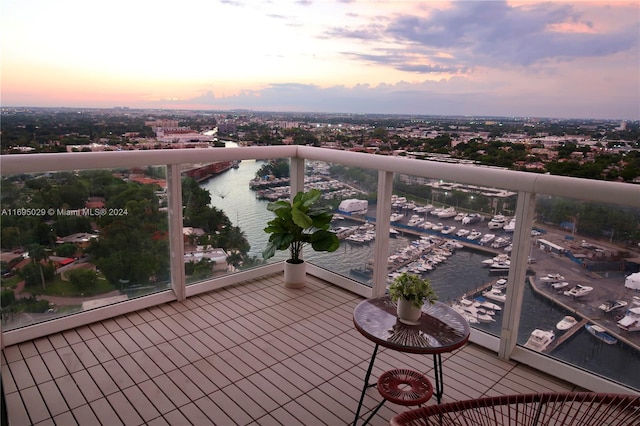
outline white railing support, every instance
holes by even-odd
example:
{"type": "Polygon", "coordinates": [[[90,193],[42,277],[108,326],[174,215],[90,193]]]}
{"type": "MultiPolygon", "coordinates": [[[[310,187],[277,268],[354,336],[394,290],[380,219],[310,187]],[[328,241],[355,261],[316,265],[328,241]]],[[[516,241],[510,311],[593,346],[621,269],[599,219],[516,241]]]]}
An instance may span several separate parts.
{"type": "Polygon", "coordinates": [[[513,249],[510,256],[511,265],[507,279],[509,284],[506,291],[507,299],[505,303],[498,356],[509,360],[512,349],[516,346],[523,301],[526,275],[529,263],[532,224],[535,208],[536,194],[524,192],[519,192],[516,208],[516,224],[513,237],[513,249]]]}
{"type": "Polygon", "coordinates": [[[181,167],[178,165],[167,165],[167,185],[168,207],[168,220],[170,251],[171,279],[171,286],[179,302],[185,299],[185,293],[186,281],[184,263],[184,252],[183,215],[182,186],[181,167]]]}
{"type": "Polygon", "coordinates": [[[390,229],[391,199],[393,188],[393,172],[378,171],[378,178],[377,199],[376,212],[376,236],[374,250],[373,292],[373,296],[379,296],[385,294],[388,271],[389,241],[390,229]]]}

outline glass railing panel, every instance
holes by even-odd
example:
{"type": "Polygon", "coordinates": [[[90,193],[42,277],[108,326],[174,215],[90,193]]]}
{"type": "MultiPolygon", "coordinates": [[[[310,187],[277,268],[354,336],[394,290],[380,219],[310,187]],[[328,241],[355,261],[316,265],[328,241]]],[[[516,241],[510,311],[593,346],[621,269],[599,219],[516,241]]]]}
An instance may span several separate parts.
{"type": "Polygon", "coordinates": [[[375,236],[375,215],[377,194],[378,172],[374,170],[309,160],[305,164],[305,190],[318,189],[323,193],[322,202],[330,206],[334,214],[330,229],[336,233],[340,241],[340,247],[335,252],[315,252],[309,246],[304,253],[305,259],[323,268],[370,286],[372,282],[375,236]]]}
{"type": "Polygon", "coordinates": [[[137,170],[95,170],[17,175],[2,177],[1,220],[0,224],[2,252],[2,325],[5,330],[16,328],[154,293],[168,289],[170,280],[169,245],[166,203],[165,167],[147,167],[137,170]]]}
{"type": "Polygon", "coordinates": [[[559,197],[539,196],[536,203],[536,219],[530,254],[534,261],[531,266],[536,275],[528,275],[518,335],[518,343],[626,385],[640,389],[640,371],[629,366],[640,364],[640,300],[637,293],[640,288],[640,274],[635,274],[638,270],[638,247],[631,246],[631,241],[637,241],[640,212],[637,208],[607,205],[559,197]],[[605,334],[598,331],[590,326],[601,327],[605,334]]]}
{"type": "Polygon", "coordinates": [[[289,158],[269,160],[247,160],[184,165],[182,169],[184,210],[183,223],[185,230],[185,271],[187,284],[193,283],[285,259],[286,252],[277,252],[275,256],[267,261],[263,260],[262,254],[269,237],[264,231],[267,222],[272,219],[273,213],[267,210],[267,204],[278,199],[289,199],[289,158]]]}
{"type": "Polygon", "coordinates": [[[410,246],[390,256],[389,283],[401,272],[409,272],[431,280],[440,301],[450,304],[468,319],[470,325],[494,335],[499,335],[505,298],[504,289],[510,265],[509,259],[513,230],[505,226],[515,210],[516,194],[496,188],[486,188],[402,174],[394,176],[394,188],[392,201],[391,227],[410,240],[410,246]]]}

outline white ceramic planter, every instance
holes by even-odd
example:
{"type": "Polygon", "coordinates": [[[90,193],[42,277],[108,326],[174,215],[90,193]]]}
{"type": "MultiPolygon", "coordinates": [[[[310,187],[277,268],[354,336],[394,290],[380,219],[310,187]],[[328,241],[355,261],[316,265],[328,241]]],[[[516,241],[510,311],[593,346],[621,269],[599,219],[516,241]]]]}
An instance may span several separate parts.
{"type": "Polygon", "coordinates": [[[412,305],[410,301],[400,297],[397,302],[397,315],[399,320],[404,323],[409,324],[416,324],[421,316],[421,308],[417,308],[412,305]]]}
{"type": "Polygon", "coordinates": [[[285,287],[290,288],[300,288],[304,287],[306,279],[306,263],[304,262],[295,264],[288,261],[288,260],[284,262],[284,283],[285,287]]]}

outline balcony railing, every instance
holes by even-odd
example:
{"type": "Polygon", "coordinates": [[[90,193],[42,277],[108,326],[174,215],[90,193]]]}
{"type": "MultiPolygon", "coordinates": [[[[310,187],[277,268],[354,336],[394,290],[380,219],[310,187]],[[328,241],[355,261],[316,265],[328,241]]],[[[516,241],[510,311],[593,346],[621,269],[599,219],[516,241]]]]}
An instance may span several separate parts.
{"type": "MultiPolygon", "coordinates": [[[[252,147],[197,150],[193,149],[181,150],[27,155],[10,155],[0,157],[0,170],[3,176],[34,173],[102,169],[119,169],[166,165],[171,277],[169,291],[164,291],[20,328],[2,331],[2,343],[4,347],[80,326],[173,301],[182,301],[192,296],[267,275],[281,270],[281,264],[275,263],[187,285],[184,270],[184,248],[182,231],[181,170],[183,165],[213,161],[256,160],[279,158],[291,158],[291,194],[304,188],[305,161],[317,161],[373,170],[377,172],[376,218],[388,218],[392,212],[391,201],[395,174],[400,174],[490,188],[497,188],[517,194],[515,213],[516,222],[507,280],[512,284],[508,289],[499,332],[491,334],[474,327],[471,340],[497,353],[501,358],[515,360],[538,368],[584,388],[610,392],[629,391],[629,386],[524,348],[517,344],[525,294],[525,285],[531,252],[536,200],[538,196],[560,197],[636,209],[640,208],[640,192],[635,185],[509,171],[483,167],[442,163],[307,147],[284,146],[280,147],[252,147]]],[[[310,265],[308,272],[363,297],[379,295],[386,291],[390,224],[385,219],[376,222],[376,236],[372,251],[372,285],[368,286],[315,265],[310,265]]]]}

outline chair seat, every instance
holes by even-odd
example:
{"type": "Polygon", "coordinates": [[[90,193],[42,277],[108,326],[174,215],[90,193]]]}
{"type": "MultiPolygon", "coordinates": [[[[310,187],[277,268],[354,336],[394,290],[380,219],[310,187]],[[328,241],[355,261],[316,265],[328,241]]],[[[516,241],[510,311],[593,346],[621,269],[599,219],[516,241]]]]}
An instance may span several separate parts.
{"type": "Polygon", "coordinates": [[[383,398],[397,404],[405,406],[411,406],[424,404],[432,397],[434,389],[428,378],[424,375],[416,371],[408,369],[394,369],[385,372],[379,378],[377,384],[377,389],[383,398]]]}

